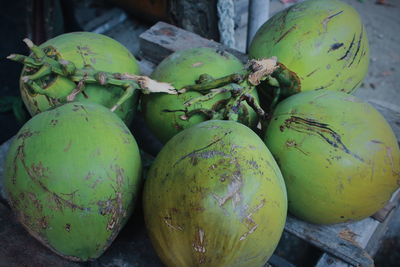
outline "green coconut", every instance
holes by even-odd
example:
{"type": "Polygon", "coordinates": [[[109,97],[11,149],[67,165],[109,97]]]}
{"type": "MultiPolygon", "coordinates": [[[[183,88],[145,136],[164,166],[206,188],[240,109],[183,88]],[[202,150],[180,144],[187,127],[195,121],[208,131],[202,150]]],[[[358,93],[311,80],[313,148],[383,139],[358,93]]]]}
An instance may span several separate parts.
{"type": "MultiPolygon", "coordinates": [[[[294,5],[274,15],[258,30],[249,48],[249,56],[255,59],[276,56],[281,63],[298,76],[301,86],[296,90],[303,91],[325,89],[350,93],[354,91],[362,82],[367,73],[369,61],[369,49],[367,36],[365,28],[357,11],[346,3],[336,0],[309,0],[294,5]]],[[[297,91],[282,91],[282,95],[291,95],[297,91]]]]}
{"type": "MultiPolygon", "coordinates": [[[[66,60],[75,64],[76,68],[80,68],[87,67],[94,70],[115,73],[124,73],[139,74],[140,70],[137,62],[134,56],[123,45],[109,37],[99,34],[88,32],[75,32],[60,35],[47,41],[39,46],[47,55],[59,60],[66,60]]],[[[45,89],[50,96],[35,93],[24,83],[22,77],[31,74],[31,70],[26,67],[21,72],[20,89],[22,98],[28,110],[32,116],[46,110],[59,104],[67,102],[67,96],[70,95],[77,86],[77,84],[66,77],[54,74],[42,78],[37,81],[42,89],[45,89]]],[[[88,84],[84,87],[84,91],[75,96],[75,100],[81,102],[92,102],[97,103],[109,108],[113,107],[124,92],[122,87],[88,84]]],[[[138,94],[134,93],[128,100],[114,112],[129,125],[136,110],[138,94]]]]}
{"type": "Polygon", "coordinates": [[[136,141],[123,122],[114,114],[104,107],[93,103],[75,103],[66,104],[54,109],[40,113],[27,122],[17,134],[11,146],[6,159],[4,185],[10,204],[18,219],[28,232],[43,244],[58,254],[71,260],[82,261],[98,258],[112,242],[131,214],[141,182],[141,159],[136,141]]]}
{"type": "MultiPolygon", "coordinates": [[[[175,88],[180,89],[185,86],[195,84],[201,74],[207,74],[215,78],[219,78],[240,71],[244,68],[243,64],[235,57],[227,52],[205,47],[199,47],[175,52],[161,62],[154,71],[151,76],[155,80],[171,83],[175,88]]],[[[170,95],[163,93],[159,93],[147,95],[143,95],[141,105],[146,123],[159,140],[165,143],[173,136],[184,129],[208,119],[206,116],[200,113],[194,115],[187,119],[181,119],[185,114],[185,110],[190,111],[197,109],[210,109],[215,106],[224,103],[224,99],[231,97],[229,92],[218,95],[212,99],[207,101],[199,102],[188,107],[183,106],[185,102],[196,97],[202,96],[201,92],[193,91],[189,91],[185,93],[177,95],[170,95]]],[[[257,115],[251,107],[244,103],[243,107],[244,111],[237,120],[251,127],[255,127],[258,121],[257,115]]],[[[252,94],[258,103],[258,98],[256,90],[252,90],[252,94]]]]}
{"type": "Polygon", "coordinates": [[[373,214],[383,207],[400,184],[400,152],[396,138],[391,128],[381,114],[370,105],[353,96],[344,93],[331,91],[310,91],[291,96],[279,104],[274,112],[264,137],[265,142],[277,161],[285,180],[288,192],[289,211],[300,218],[313,223],[328,224],[358,220],[365,218],[373,214]]]}
{"type": "Polygon", "coordinates": [[[193,126],[175,135],[163,148],[156,158],[148,173],[143,194],[144,212],[145,221],[152,244],[163,262],[168,266],[178,267],[185,266],[264,266],[276,247],[283,231],[287,210],[287,202],[285,185],[278,166],[267,148],[259,137],[248,127],[233,121],[210,120],[193,126]]]}

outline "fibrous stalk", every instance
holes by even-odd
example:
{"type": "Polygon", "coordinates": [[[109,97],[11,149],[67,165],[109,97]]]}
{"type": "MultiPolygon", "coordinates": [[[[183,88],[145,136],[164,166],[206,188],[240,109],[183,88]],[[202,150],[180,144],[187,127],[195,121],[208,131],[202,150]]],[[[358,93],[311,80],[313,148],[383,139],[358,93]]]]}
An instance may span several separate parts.
{"type": "MultiPolygon", "coordinates": [[[[35,93],[43,95],[50,96],[46,88],[42,88],[36,81],[52,74],[56,74],[64,77],[76,83],[77,85],[66,98],[67,101],[73,101],[76,95],[83,92],[86,84],[94,84],[118,86],[124,90],[124,93],[110,110],[114,111],[126,101],[134,92],[134,90],[141,90],[145,93],[154,92],[165,92],[171,94],[177,94],[177,91],[170,84],[157,82],[147,77],[128,74],[102,72],[96,71],[92,66],[88,65],[81,69],[77,68],[74,63],[66,60],[57,58],[56,53],[48,52],[54,56],[47,55],[41,48],[37,46],[29,39],[24,39],[24,41],[32,53],[31,57],[17,54],[12,54],[6,58],[23,64],[27,69],[29,74],[22,77],[22,82],[35,93]]],[[[53,50],[50,46],[48,49],[53,50]]]]}
{"type": "Polygon", "coordinates": [[[32,52],[30,56],[15,54],[10,55],[8,59],[19,62],[25,65],[28,74],[20,79],[36,93],[49,96],[45,87],[41,88],[36,81],[54,74],[64,77],[76,83],[76,87],[71,92],[65,100],[73,101],[76,95],[84,92],[85,84],[97,84],[107,86],[116,86],[121,88],[125,91],[110,110],[114,111],[119,107],[137,90],[147,94],[157,92],[172,94],[184,93],[190,91],[197,91],[203,94],[186,102],[183,106],[187,107],[199,102],[208,101],[220,94],[229,92],[231,96],[209,110],[203,109],[197,109],[186,112],[183,119],[188,119],[196,113],[200,113],[212,118],[219,118],[228,119],[232,117],[243,116],[248,113],[242,104],[244,100],[261,117],[265,117],[265,113],[250,94],[260,82],[267,79],[270,84],[278,85],[272,105],[277,103],[281,91],[288,91],[299,90],[300,82],[296,74],[287,69],[284,65],[278,63],[276,58],[253,60],[249,62],[244,70],[216,79],[206,74],[201,75],[195,84],[185,86],[178,91],[168,83],[163,83],[153,80],[148,77],[124,73],[99,72],[89,65],[82,68],[77,68],[74,63],[58,57],[54,48],[50,47],[46,48],[47,53],[28,39],[23,39],[32,52]]]}

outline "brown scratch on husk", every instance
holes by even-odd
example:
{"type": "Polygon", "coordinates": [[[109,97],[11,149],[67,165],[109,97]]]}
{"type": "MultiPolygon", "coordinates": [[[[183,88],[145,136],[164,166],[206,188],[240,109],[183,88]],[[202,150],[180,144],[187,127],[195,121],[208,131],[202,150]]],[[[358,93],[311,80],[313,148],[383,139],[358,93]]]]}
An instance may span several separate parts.
{"type": "Polygon", "coordinates": [[[64,149],[63,151],[66,152],[68,152],[71,147],[72,143],[72,139],[71,141],[70,139],[67,145],[64,149]]]}
{"type": "Polygon", "coordinates": [[[264,200],[263,198],[258,205],[252,209],[244,219],[245,224],[246,223],[248,230],[248,231],[241,236],[239,240],[241,241],[244,240],[257,229],[258,225],[253,219],[252,216],[256,213],[263,207],[265,206],[266,202],[265,198],[264,200]]]}
{"type": "Polygon", "coordinates": [[[285,32],[281,35],[275,43],[275,45],[279,43],[282,40],[290,33],[294,30],[297,29],[297,25],[294,25],[285,32]]]}
{"type": "Polygon", "coordinates": [[[339,57],[338,61],[348,58],[347,57],[350,52],[350,51],[352,48],[353,47],[356,35],[355,33],[353,36],[353,38],[348,49],[346,51],[344,55],[340,58],[339,57]]]}
{"type": "Polygon", "coordinates": [[[248,235],[252,234],[258,227],[258,224],[255,225],[247,232],[242,235],[239,240],[241,241],[246,239],[248,235]]]}
{"type": "MultiPolygon", "coordinates": [[[[364,30],[362,25],[360,36],[357,44],[357,49],[350,64],[347,66],[350,68],[352,64],[353,64],[359,52],[361,47],[361,43],[363,35],[363,32],[364,30]]],[[[361,54],[360,58],[362,56],[361,54]]]]}
{"type": "Polygon", "coordinates": [[[239,203],[241,199],[240,196],[240,190],[243,185],[242,176],[239,170],[233,173],[231,177],[232,179],[231,183],[228,184],[228,191],[226,195],[222,197],[221,197],[214,193],[212,194],[213,198],[217,201],[219,206],[222,207],[228,200],[232,199],[234,207],[235,207],[237,203],[239,203]]]}
{"type": "Polygon", "coordinates": [[[195,68],[198,67],[202,66],[203,65],[205,64],[202,62],[195,62],[197,63],[193,63],[191,66],[195,68]]]}
{"type": "MultiPolygon", "coordinates": [[[[25,153],[24,149],[25,143],[25,138],[22,143],[18,148],[18,152],[14,163],[16,167],[16,161],[18,158],[26,172],[26,173],[35,184],[39,186],[42,190],[48,193],[60,209],[62,208],[62,205],[67,206],[73,210],[78,209],[83,211],[87,210],[87,209],[74,203],[73,202],[63,198],[56,193],[50,190],[42,181],[38,179],[38,178],[42,177],[37,172],[37,168],[32,169],[28,167],[25,161],[25,153]]],[[[15,177],[16,173],[14,173],[13,180],[14,178],[13,183],[15,181],[15,177]]],[[[39,169],[43,169],[43,165],[42,167],[39,169]]]]}
{"type": "Polygon", "coordinates": [[[344,10],[340,11],[325,18],[322,22],[323,28],[326,33],[327,30],[327,25],[330,20],[335,17],[343,13],[345,11],[342,11],[344,10]]]}
{"type": "Polygon", "coordinates": [[[170,215],[168,215],[164,217],[163,216],[163,220],[166,225],[170,228],[174,230],[181,231],[183,231],[183,227],[182,227],[179,225],[173,225],[172,222],[172,216],[170,215]]]}
{"type": "Polygon", "coordinates": [[[288,140],[286,141],[286,145],[288,148],[292,147],[296,149],[302,153],[307,156],[310,154],[302,150],[296,142],[295,140],[288,140]]]}
{"type": "Polygon", "coordinates": [[[282,130],[282,132],[285,128],[308,134],[312,134],[318,136],[335,148],[339,149],[352,156],[359,161],[364,162],[364,160],[358,155],[350,151],[344,143],[342,142],[341,137],[338,133],[331,129],[328,124],[319,122],[312,119],[306,119],[299,117],[295,116],[291,116],[290,118],[285,120],[282,130]]]}
{"type": "MultiPolygon", "coordinates": [[[[173,166],[176,166],[178,163],[187,158],[191,158],[200,152],[214,145],[219,142],[233,131],[228,131],[230,132],[225,132],[223,136],[213,141],[209,144],[201,148],[195,150],[183,156],[176,161],[173,166]]],[[[212,155],[221,155],[220,153],[216,153],[212,155]]],[[[202,155],[205,156],[205,155],[206,154],[202,155]]]]}
{"type": "Polygon", "coordinates": [[[305,76],[308,77],[309,77],[319,70],[321,68],[317,68],[315,69],[305,76]]]}
{"type": "Polygon", "coordinates": [[[206,261],[206,255],[205,257],[206,249],[206,242],[205,237],[206,239],[205,232],[202,228],[198,227],[197,232],[195,234],[194,240],[192,244],[192,246],[195,252],[199,253],[198,258],[199,265],[200,264],[204,264],[206,261]]]}

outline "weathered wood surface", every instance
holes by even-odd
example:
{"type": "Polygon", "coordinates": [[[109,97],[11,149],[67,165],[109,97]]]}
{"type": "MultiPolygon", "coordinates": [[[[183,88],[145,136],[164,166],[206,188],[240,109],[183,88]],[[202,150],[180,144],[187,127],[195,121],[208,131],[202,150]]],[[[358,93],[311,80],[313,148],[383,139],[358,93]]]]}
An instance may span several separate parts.
{"type": "MultiPolygon", "coordinates": [[[[392,201],[394,208],[386,215],[385,220],[380,223],[379,224],[374,231],[371,237],[365,247],[365,249],[369,254],[373,256],[376,255],[376,254],[382,243],[382,238],[385,234],[390,226],[394,225],[394,224],[396,220],[397,219],[392,217],[396,216],[396,211],[398,211],[400,202],[399,203],[400,196],[400,192],[398,192],[394,197],[393,201],[392,201]]],[[[364,243],[363,246],[364,248],[364,243]]]]}
{"type": "MultiPolygon", "coordinates": [[[[334,226],[327,226],[313,225],[289,216],[288,216],[284,230],[320,248],[326,252],[334,255],[344,261],[356,266],[360,265],[363,266],[373,266],[373,260],[370,256],[355,240],[356,234],[350,230],[349,224],[338,225],[334,226]]],[[[368,228],[373,229],[368,223],[362,222],[365,231],[368,231],[368,228]]]]}
{"type": "MultiPolygon", "coordinates": [[[[392,222],[392,218],[395,213],[395,209],[399,209],[400,190],[397,190],[393,195],[390,201],[383,209],[372,216],[361,221],[355,222],[347,225],[348,229],[342,237],[349,238],[361,248],[366,251],[369,255],[374,256],[378,250],[383,237],[389,226],[392,222]],[[373,219],[379,216],[379,220],[373,219]]],[[[324,253],[316,265],[316,267],[323,267],[328,265],[331,267],[350,267],[351,265],[338,259],[341,257],[335,257],[327,253],[324,253]]],[[[332,230],[333,230],[340,235],[339,229],[343,228],[339,225],[337,226],[331,226],[332,230]]]]}
{"type": "Polygon", "coordinates": [[[371,216],[374,219],[382,223],[383,222],[392,214],[394,209],[398,207],[400,203],[400,189],[398,189],[393,195],[390,201],[380,210],[371,216]]]}
{"type": "Polygon", "coordinates": [[[159,22],[140,35],[140,44],[142,56],[153,63],[157,63],[173,52],[176,51],[196,47],[209,47],[227,51],[233,54],[245,63],[247,60],[247,56],[234,49],[228,48],[214,41],[203,38],[198,35],[181,29],[172,25],[163,22],[159,22]]]}

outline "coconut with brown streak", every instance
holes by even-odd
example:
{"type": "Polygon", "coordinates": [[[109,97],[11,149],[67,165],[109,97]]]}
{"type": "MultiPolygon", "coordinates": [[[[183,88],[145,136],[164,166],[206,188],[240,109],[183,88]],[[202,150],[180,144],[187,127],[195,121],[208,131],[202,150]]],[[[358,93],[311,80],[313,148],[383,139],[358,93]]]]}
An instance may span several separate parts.
{"type": "Polygon", "coordinates": [[[362,219],[373,214],[383,207],[400,184],[400,152],[396,138],[390,126],[379,112],[369,104],[353,96],[340,92],[322,90],[303,92],[292,96],[281,102],[276,108],[264,136],[264,140],[280,166],[288,191],[289,211],[298,217],[309,222],[321,224],[328,224],[358,220],[362,219]]]}
{"type": "Polygon", "coordinates": [[[139,151],[135,140],[123,122],[114,114],[104,107],[93,103],[85,103],[73,102],[38,114],[24,125],[14,139],[7,156],[5,168],[5,188],[11,207],[26,230],[43,244],[58,254],[71,260],[84,261],[98,258],[112,242],[127,220],[132,210],[141,182],[141,163],[139,151]]]}
{"type": "MultiPolygon", "coordinates": [[[[280,94],[286,96],[302,91],[325,89],[350,93],[360,86],[367,73],[369,61],[369,46],[365,28],[357,11],[349,5],[338,0],[309,0],[291,6],[273,16],[259,29],[251,43],[249,50],[249,56],[256,59],[277,56],[279,62],[298,76],[298,81],[293,81],[300,86],[291,87],[279,85],[281,89],[280,94]]],[[[260,87],[260,93],[267,88],[260,87]]]]}
{"type": "Polygon", "coordinates": [[[168,142],[158,155],[148,174],[143,195],[145,221],[153,246],[164,263],[168,266],[263,266],[272,254],[281,236],[285,222],[287,209],[286,189],[279,169],[274,159],[260,138],[251,130],[238,122],[212,120],[197,124],[179,133],[168,142]]]}

